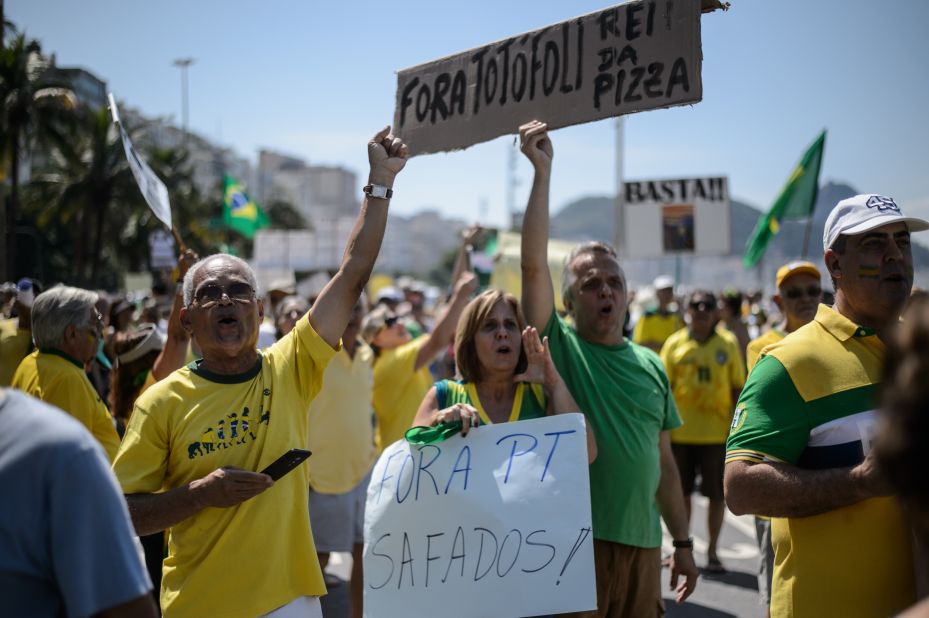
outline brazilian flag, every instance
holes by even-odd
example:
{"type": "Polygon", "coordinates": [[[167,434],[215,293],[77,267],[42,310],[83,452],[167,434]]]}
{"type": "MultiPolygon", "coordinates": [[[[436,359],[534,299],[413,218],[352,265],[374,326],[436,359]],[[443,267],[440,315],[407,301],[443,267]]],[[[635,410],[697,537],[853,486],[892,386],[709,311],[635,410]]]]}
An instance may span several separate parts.
{"type": "Polygon", "coordinates": [[[260,207],[248,196],[243,185],[236,180],[228,176],[224,176],[224,204],[223,221],[226,226],[238,232],[248,238],[253,238],[257,230],[266,227],[270,224],[268,217],[260,207]]]}
{"type": "Polygon", "coordinates": [[[745,268],[751,268],[759,261],[772,237],[779,232],[781,220],[807,218],[812,216],[818,193],[819,177],[827,130],[823,130],[811,146],[807,150],[789,178],[785,186],[769,211],[759,219],[751,236],[747,243],[743,261],[745,268]]]}

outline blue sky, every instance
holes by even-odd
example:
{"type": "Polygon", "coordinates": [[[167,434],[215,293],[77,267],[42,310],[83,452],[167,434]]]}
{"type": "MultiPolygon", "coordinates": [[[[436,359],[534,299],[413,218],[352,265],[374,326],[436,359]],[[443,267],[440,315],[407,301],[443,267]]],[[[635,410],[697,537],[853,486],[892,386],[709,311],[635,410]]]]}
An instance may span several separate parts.
{"type": "MultiPolygon", "coordinates": [[[[57,55],[59,65],[82,65],[102,77],[118,98],[150,115],[172,115],[180,122],[180,77],[171,60],[189,55],[197,60],[190,70],[190,122],[192,129],[254,160],[260,146],[294,154],[318,164],[341,164],[357,170],[362,182],[367,169],[365,141],[392,118],[397,70],[610,6],[610,2],[534,0],[474,0],[454,4],[420,1],[360,2],[169,0],[141,3],[110,0],[7,0],[7,17],[57,55]]],[[[702,16],[704,101],[692,106],[629,115],[625,122],[625,174],[627,179],[728,175],[731,195],[764,209],[770,205],[799,157],[823,127],[829,129],[822,177],[895,197],[905,212],[929,217],[929,80],[927,76],[929,1],[820,0],[802,3],[732,0],[732,9],[702,16]]],[[[397,182],[392,210],[401,214],[431,208],[472,221],[501,225],[506,214],[506,168],[513,137],[505,137],[458,152],[413,158],[397,182]]],[[[609,120],[559,130],[552,135],[556,153],[552,192],[554,211],[580,196],[613,194],[615,183],[615,123],[609,120]]],[[[517,204],[523,207],[531,179],[531,167],[519,156],[517,204]]]]}

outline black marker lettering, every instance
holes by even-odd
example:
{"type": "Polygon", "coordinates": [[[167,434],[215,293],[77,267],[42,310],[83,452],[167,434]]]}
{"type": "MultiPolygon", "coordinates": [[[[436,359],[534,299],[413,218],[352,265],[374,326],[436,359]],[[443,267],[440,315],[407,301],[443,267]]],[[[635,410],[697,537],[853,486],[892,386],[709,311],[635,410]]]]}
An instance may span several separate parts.
{"type": "Polygon", "coordinates": [[[440,556],[431,556],[431,539],[444,536],[444,533],[436,533],[434,534],[428,534],[427,537],[426,560],[426,565],[425,586],[428,587],[429,585],[430,561],[439,560],[440,556]]]}
{"type": "Polygon", "coordinates": [[[564,62],[562,63],[561,82],[559,89],[562,93],[568,93],[573,90],[573,86],[567,83],[567,77],[569,61],[569,55],[568,51],[569,47],[569,30],[570,24],[565,24],[562,30],[562,49],[564,56],[564,62]]]}
{"type": "Polygon", "coordinates": [[[533,569],[520,569],[526,573],[534,573],[543,569],[554,560],[556,553],[555,546],[547,543],[541,543],[533,542],[533,536],[538,534],[545,533],[545,528],[540,530],[536,530],[528,534],[525,542],[527,546],[536,547],[548,547],[551,553],[547,560],[539,566],[533,569]]]}
{"type": "Polygon", "coordinates": [[[467,76],[464,70],[458,70],[454,76],[451,91],[449,107],[451,116],[457,112],[460,116],[464,114],[467,89],[467,76]]]}
{"type": "Polygon", "coordinates": [[[643,67],[634,67],[630,73],[631,80],[624,97],[624,102],[639,101],[643,98],[640,94],[635,94],[634,92],[641,82],[642,77],[644,76],[645,70],[643,67]]]}
{"type": "Polygon", "coordinates": [[[512,94],[515,101],[520,103],[526,91],[528,75],[528,62],[525,53],[520,52],[515,55],[513,63],[513,69],[512,94]]]}
{"type": "Polygon", "coordinates": [[[406,84],[402,92],[401,99],[401,103],[400,126],[403,127],[405,123],[407,109],[413,104],[413,99],[409,96],[419,82],[419,77],[415,77],[407,84],[406,84]]]}
{"type": "Polygon", "coordinates": [[[481,531],[481,538],[478,556],[475,566],[475,572],[474,581],[478,581],[487,575],[493,567],[497,556],[498,543],[496,537],[492,531],[482,527],[474,527],[475,532],[481,531]],[[485,532],[490,535],[494,543],[494,548],[491,554],[491,561],[484,572],[478,576],[478,572],[480,568],[481,560],[483,554],[485,533],[485,532]]]}
{"type": "Polygon", "coordinates": [[[430,95],[430,90],[427,84],[423,83],[421,86],[417,94],[416,103],[416,117],[418,122],[423,122],[427,116],[429,112],[431,96],[430,95]]]}
{"type": "Polygon", "coordinates": [[[648,72],[650,76],[644,83],[644,89],[647,96],[651,98],[661,97],[664,94],[661,88],[661,78],[664,66],[662,62],[654,62],[648,65],[648,72]]]}
{"type": "Polygon", "coordinates": [[[371,554],[373,556],[385,558],[390,562],[390,571],[383,584],[377,585],[370,584],[370,580],[369,579],[370,588],[376,590],[384,587],[389,583],[394,571],[394,561],[388,554],[382,553],[378,553],[377,549],[380,542],[391,535],[390,533],[385,533],[379,538],[375,542],[372,547],[371,554]]]}
{"type": "Polygon", "coordinates": [[[560,58],[558,46],[555,42],[550,40],[546,42],[544,54],[543,85],[543,94],[548,97],[553,91],[557,82],[559,70],[560,58]]]}
{"type": "Polygon", "coordinates": [[[402,546],[402,556],[401,569],[398,581],[397,589],[399,590],[402,584],[405,564],[410,566],[410,586],[414,587],[415,585],[413,569],[413,560],[408,537],[408,533],[404,532],[402,546]]]}
{"type": "Polygon", "coordinates": [[[679,57],[674,61],[666,92],[666,97],[671,97],[674,91],[674,87],[679,84],[683,87],[684,92],[689,92],[689,81],[686,64],[683,58],[679,57]]]}
{"type": "Polygon", "coordinates": [[[641,21],[636,15],[642,10],[643,5],[639,3],[626,4],[626,27],[625,31],[626,35],[626,40],[632,41],[638,38],[641,34],[641,21]]]}
{"type": "Polygon", "coordinates": [[[445,575],[442,580],[442,583],[445,583],[448,577],[452,563],[456,560],[461,560],[461,565],[460,576],[464,578],[465,556],[466,558],[465,547],[465,539],[462,527],[459,526],[456,531],[451,550],[451,554],[445,575]],[[461,541],[461,552],[456,554],[456,547],[458,546],[459,538],[461,541]]]}
{"type": "Polygon", "coordinates": [[[437,113],[440,115],[442,120],[447,120],[449,113],[448,108],[443,97],[447,95],[451,85],[451,76],[447,73],[441,73],[436,79],[434,96],[432,101],[430,122],[435,125],[437,113]]]}

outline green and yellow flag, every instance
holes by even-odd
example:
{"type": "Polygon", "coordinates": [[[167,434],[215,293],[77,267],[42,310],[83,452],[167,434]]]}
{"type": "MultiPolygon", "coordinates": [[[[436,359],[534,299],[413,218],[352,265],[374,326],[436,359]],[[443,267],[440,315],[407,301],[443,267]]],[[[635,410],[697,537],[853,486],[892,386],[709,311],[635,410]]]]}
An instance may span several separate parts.
{"type": "Polygon", "coordinates": [[[789,178],[785,186],[769,211],[759,219],[750,238],[747,243],[743,261],[745,268],[751,268],[759,261],[772,237],[779,232],[781,220],[812,217],[818,193],[819,177],[827,130],[823,130],[814,142],[807,150],[789,178]]]}
{"type": "Polygon", "coordinates": [[[223,221],[226,226],[238,232],[248,238],[253,238],[257,230],[266,227],[270,224],[268,217],[260,207],[248,196],[243,185],[229,176],[224,176],[224,206],[223,221]]]}

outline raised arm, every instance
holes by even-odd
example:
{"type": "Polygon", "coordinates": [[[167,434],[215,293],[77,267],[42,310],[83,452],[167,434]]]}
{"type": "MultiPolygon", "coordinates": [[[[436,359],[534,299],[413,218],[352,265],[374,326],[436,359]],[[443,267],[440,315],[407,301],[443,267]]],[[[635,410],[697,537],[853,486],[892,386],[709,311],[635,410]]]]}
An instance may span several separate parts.
{"type": "Polygon", "coordinates": [[[547,125],[538,121],[532,121],[519,127],[521,150],[533,165],[534,175],[532,187],[523,220],[521,246],[522,294],[521,303],[528,323],[540,330],[544,329],[554,309],[554,293],[548,261],[549,215],[549,196],[553,146],[547,134],[547,125]]]}
{"type": "Polygon", "coordinates": [[[414,370],[418,370],[427,365],[449,344],[453,337],[460,315],[467,304],[478,283],[476,275],[470,271],[465,271],[456,281],[451,299],[437,320],[432,333],[424,336],[429,338],[417,353],[414,370]]]}
{"type": "MultiPolygon", "coordinates": [[[[183,293],[179,288],[175,295],[167,326],[167,338],[163,349],[156,359],[152,368],[152,374],[156,380],[161,380],[184,365],[186,361],[190,336],[183,327],[180,320],[180,312],[183,307],[183,293]]],[[[188,270],[199,258],[195,252],[188,249],[181,253],[178,260],[178,281],[182,281],[188,270]]]]}
{"type": "Polygon", "coordinates": [[[452,273],[451,280],[454,284],[464,272],[469,271],[473,269],[473,264],[471,264],[469,252],[482,229],[480,226],[475,224],[465,229],[461,232],[462,240],[457,254],[452,273]]]}
{"type": "MultiPolygon", "coordinates": [[[[318,334],[333,347],[337,345],[350,317],[353,306],[359,297],[373,269],[383,238],[387,220],[389,199],[366,196],[346,247],[339,270],[322,291],[309,312],[309,320],[318,334]]],[[[409,155],[408,147],[397,137],[392,136],[389,125],[375,135],[368,144],[369,169],[368,184],[385,186],[392,189],[396,175],[402,170],[409,155]]]]}

